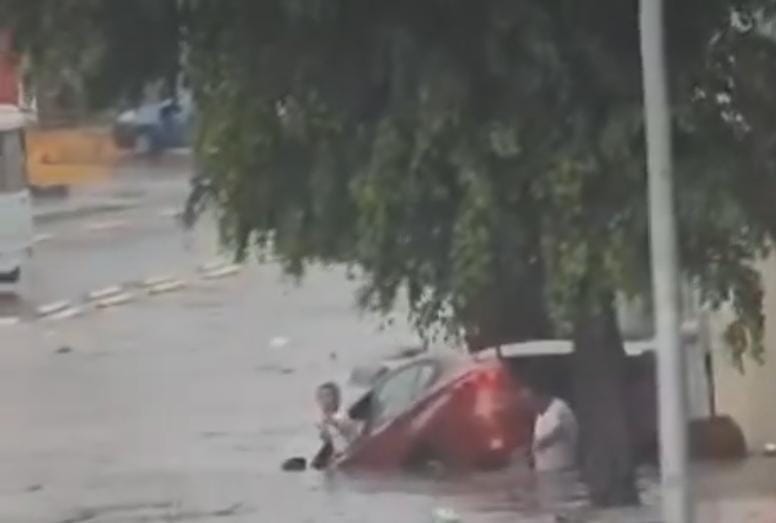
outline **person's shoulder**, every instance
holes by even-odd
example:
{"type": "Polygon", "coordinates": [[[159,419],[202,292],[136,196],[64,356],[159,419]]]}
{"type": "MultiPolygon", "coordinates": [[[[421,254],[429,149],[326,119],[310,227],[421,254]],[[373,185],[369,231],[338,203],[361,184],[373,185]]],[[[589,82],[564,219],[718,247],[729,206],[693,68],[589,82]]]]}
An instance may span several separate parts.
{"type": "Polygon", "coordinates": [[[561,399],[556,399],[554,403],[554,410],[553,408],[554,415],[559,421],[560,423],[572,425],[576,425],[577,421],[576,416],[571,408],[568,403],[561,399]]]}
{"type": "Polygon", "coordinates": [[[340,426],[351,426],[356,422],[345,412],[341,411],[332,416],[333,421],[340,426]]]}
{"type": "Polygon", "coordinates": [[[552,401],[550,405],[550,410],[560,413],[564,414],[569,413],[573,414],[573,411],[569,405],[565,400],[555,397],[552,401]]]}

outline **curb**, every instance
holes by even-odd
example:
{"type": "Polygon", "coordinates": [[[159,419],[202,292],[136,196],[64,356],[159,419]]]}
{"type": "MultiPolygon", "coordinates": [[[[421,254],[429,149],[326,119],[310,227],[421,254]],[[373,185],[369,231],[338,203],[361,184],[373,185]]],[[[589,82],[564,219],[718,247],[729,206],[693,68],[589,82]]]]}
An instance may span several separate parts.
{"type": "MultiPolygon", "coordinates": [[[[143,295],[154,296],[170,293],[189,288],[191,284],[196,287],[198,282],[221,279],[239,274],[245,266],[216,259],[197,266],[195,273],[189,275],[189,279],[172,273],[152,276],[139,281],[131,281],[94,289],[86,292],[76,299],[54,301],[37,306],[29,319],[16,316],[0,316],[0,328],[9,327],[30,321],[59,321],[83,316],[100,310],[118,306],[141,300],[143,295]]],[[[286,346],[291,341],[287,338],[278,336],[270,340],[270,347],[279,349],[286,346]]]]}
{"type": "Polygon", "coordinates": [[[207,271],[202,274],[202,278],[206,280],[210,280],[219,279],[234,275],[240,271],[242,267],[239,265],[228,265],[209,271],[207,271]]]}
{"type": "Polygon", "coordinates": [[[39,233],[34,236],[33,240],[33,244],[35,245],[49,241],[53,239],[54,237],[55,236],[49,233],[39,233]]]}
{"type": "Polygon", "coordinates": [[[96,232],[107,231],[118,229],[126,228],[129,224],[129,222],[122,220],[108,220],[106,221],[89,223],[83,226],[84,231],[96,232]]]}
{"type": "Polygon", "coordinates": [[[184,213],[183,210],[175,208],[169,208],[163,210],[159,212],[159,216],[163,218],[176,219],[176,220],[181,219],[184,213]]]}
{"type": "Polygon", "coordinates": [[[176,280],[176,277],[172,275],[163,275],[159,276],[155,276],[144,279],[138,284],[142,288],[147,289],[168,283],[176,280]]]}
{"type": "Polygon", "coordinates": [[[135,295],[127,292],[122,292],[99,300],[95,302],[95,306],[102,309],[125,304],[133,300],[135,295]]]}
{"type": "Polygon", "coordinates": [[[70,208],[48,209],[33,209],[33,221],[40,224],[61,220],[79,218],[92,215],[121,211],[135,208],[140,205],[140,201],[104,201],[95,204],[78,206],[70,208]]]}
{"type": "Polygon", "coordinates": [[[179,279],[175,279],[168,281],[159,283],[148,287],[147,291],[149,295],[156,295],[175,291],[180,290],[186,287],[186,281],[179,279]]]}
{"type": "Polygon", "coordinates": [[[269,348],[274,349],[281,349],[289,345],[291,340],[289,338],[282,336],[277,336],[270,339],[268,344],[269,348]]]}
{"type": "Polygon", "coordinates": [[[201,273],[206,273],[221,269],[229,264],[227,262],[221,259],[214,259],[210,261],[202,264],[197,267],[197,271],[201,273]]]}
{"type": "Polygon", "coordinates": [[[91,301],[107,299],[120,294],[124,292],[123,287],[119,285],[116,285],[107,287],[88,292],[86,295],[86,299],[91,301]]]}
{"type": "Polygon", "coordinates": [[[76,306],[70,306],[58,312],[42,317],[42,319],[52,321],[69,319],[77,317],[82,315],[85,311],[84,307],[76,306]]]}
{"type": "Polygon", "coordinates": [[[0,317],[0,327],[8,327],[17,325],[21,323],[21,319],[17,316],[6,316],[4,317],[0,317]]]}
{"type": "Polygon", "coordinates": [[[72,307],[72,303],[67,300],[60,300],[62,301],[51,302],[47,304],[40,306],[36,308],[36,314],[41,317],[50,316],[72,307]]]}

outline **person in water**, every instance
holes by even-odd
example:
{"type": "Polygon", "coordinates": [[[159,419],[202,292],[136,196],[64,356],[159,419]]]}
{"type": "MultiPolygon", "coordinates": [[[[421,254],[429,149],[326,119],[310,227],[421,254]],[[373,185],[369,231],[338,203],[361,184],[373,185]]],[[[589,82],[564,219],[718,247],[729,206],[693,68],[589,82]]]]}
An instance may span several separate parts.
{"type": "Polygon", "coordinates": [[[327,382],[316,388],[316,398],[320,411],[321,416],[317,426],[323,445],[316,455],[312,462],[312,466],[317,469],[322,469],[328,467],[334,459],[343,453],[359,435],[358,423],[348,417],[347,413],[343,413],[341,409],[341,390],[335,382],[327,382]]]}
{"type": "Polygon", "coordinates": [[[577,465],[578,434],[579,430],[576,417],[567,403],[561,399],[553,396],[540,387],[536,386],[527,386],[523,392],[523,397],[526,403],[536,416],[535,421],[531,454],[535,470],[539,472],[555,472],[574,469],[577,465]]]}

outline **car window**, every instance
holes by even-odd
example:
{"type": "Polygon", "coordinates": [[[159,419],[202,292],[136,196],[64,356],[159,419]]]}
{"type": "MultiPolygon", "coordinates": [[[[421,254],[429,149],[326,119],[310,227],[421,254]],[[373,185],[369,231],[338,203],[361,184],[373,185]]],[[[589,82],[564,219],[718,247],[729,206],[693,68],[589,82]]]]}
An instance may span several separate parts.
{"type": "Polygon", "coordinates": [[[429,362],[408,367],[387,378],[375,391],[372,398],[373,406],[373,413],[371,423],[372,428],[381,426],[392,419],[410,406],[415,399],[432,383],[436,373],[436,367],[429,362]]]}
{"type": "Polygon", "coordinates": [[[422,392],[433,383],[433,381],[437,374],[437,369],[435,365],[428,363],[419,366],[419,370],[415,388],[416,394],[420,394],[422,392]]]}
{"type": "Polygon", "coordinates": [[[24,154],[24,146],[21,131],[10,131],[0,133],[0,193],[17,192],[26,189],[26,182],[24,154]]]}
{"type": "Polygon", "coordinates": [[[376,427],[383,424],[394,417],[410,404],[414,395],[414,388],[418,372],[418,367],[413,366],[399,372],[394,375],[389,377],[375,392],[373,399],[373,416],[371,426],[376,427]]]}

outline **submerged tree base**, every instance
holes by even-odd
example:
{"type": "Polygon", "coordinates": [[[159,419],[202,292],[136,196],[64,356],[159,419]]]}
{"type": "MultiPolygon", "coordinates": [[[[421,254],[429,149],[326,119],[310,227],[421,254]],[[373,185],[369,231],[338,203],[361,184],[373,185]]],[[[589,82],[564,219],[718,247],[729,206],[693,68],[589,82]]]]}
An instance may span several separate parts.
{"type": "Polygon", "coordinates": [[[592,307],[583,307],[575,322],[573,368],[576,408],[581,430],[581,457],[580,466],[583,478],[588,487],[592,502],[597,506],[604,507],[634,505],[640,503],[635,481],[635,470],[631,440],[627,419],[626,364],[623,344],[617,324],[612,298],[606,296],[592,307]]]}

